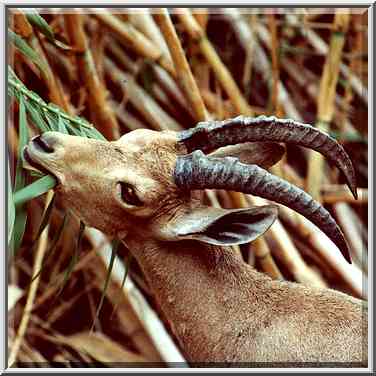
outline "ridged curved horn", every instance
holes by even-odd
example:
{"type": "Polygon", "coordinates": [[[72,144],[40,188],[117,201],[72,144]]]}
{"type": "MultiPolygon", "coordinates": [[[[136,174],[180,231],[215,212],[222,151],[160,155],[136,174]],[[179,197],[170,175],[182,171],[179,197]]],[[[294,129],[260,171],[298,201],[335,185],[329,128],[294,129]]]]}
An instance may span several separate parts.
{"type": "Polygon", "coordinates": [[[318,202],[305,192],[299,188],[255,165],[251,165],[240,163],[237,158],[230,157],[220,158],[208,157],[204,155],[202,151],[198,150],[190,154],[178,157],[174,172],[174,179],[177,186],[183,190],[206,189],[226,189],[251,194],[268,199],[286,206],[294,210],[304,216],[322,230],[337,246],[347,261],[351,264],[351,260],[347,243],[342,232],[333,218],[327,210],[318,202]]]}
{"type": "Polygon", "coordinates": [[[312,149],[322,154],[338,167],[342,172],[353,195],[357,199],[356,183],[355,172],[351,161],[344,149],[336,140],[327,134],[312,126],[289,119],[279,119],[273,116],[269,117],[261,116],[255,118],[240,116],[235,118],[222,121],[211,121],[198,123],[196,127],[185,130],[179,133],[179,142],[183,143],[189,153],[195,150],[201,150],[208,153],[220,147],[251,141],[269,141],[291,143],[312,149]]]}

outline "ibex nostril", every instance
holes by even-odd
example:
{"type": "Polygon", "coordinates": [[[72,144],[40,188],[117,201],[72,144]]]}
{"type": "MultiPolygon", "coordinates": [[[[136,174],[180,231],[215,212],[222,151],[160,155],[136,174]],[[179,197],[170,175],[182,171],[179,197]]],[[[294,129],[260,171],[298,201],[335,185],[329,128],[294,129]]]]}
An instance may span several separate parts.
{"type": "Polygon", "coordinates": [[[47,153],[53,153],[54,151],[53,147],[40,135],[35,137],[32,140],[33,144],[40,150],[47,153]]]}

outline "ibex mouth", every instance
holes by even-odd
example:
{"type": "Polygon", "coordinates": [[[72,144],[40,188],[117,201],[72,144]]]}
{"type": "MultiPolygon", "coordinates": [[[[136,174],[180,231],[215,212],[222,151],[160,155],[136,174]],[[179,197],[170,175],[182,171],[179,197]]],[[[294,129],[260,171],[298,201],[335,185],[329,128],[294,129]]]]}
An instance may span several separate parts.
{"type": "Polygon", "coordinates": [[[24,160],[28,163],[24,164],[24,168],[31,170],[35,170],[46,174],[52,175],[58,180],[56,176],[50,171],[34,159],[33,158],[30,153],[29,146],[25,146],[23,150],[23,156],[24,160]]]}

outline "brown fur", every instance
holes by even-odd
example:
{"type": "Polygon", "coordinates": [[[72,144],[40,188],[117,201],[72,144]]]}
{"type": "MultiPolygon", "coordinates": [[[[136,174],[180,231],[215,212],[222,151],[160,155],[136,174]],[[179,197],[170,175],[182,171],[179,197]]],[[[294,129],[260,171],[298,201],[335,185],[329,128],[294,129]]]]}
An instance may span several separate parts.
{"type": "Polygon", "coordinates": [[[172,325],[175,334],[188,359],[197,362],[286,363],[300,365],[305,362],[318,362],[337,363],[342,366],[365,364],[367,357],[367,310],[362,301],[333,290],[308,287],[294,283],[275,281],[263,274],[257,272],[233,254],[232,249],[209,246],[193,240],[171,244],[136,238],[127,240],[131,249],[139,249],[135,254],[162,309],[172,325]]]}
{"type": "Polygon", "coordinates": [[[112,236],[123,238],[140,264],[162,310],[169,322],[188,360],[194,362],[243,362],[247,365],[256,364],[301,365],[305,362],[334,362],[341,366],[367,364],[367,309],[362,301],[332,290],[309,287],[294,283],[275,281],[253,269],[232,252],[231,248],[213,246],[192,240],[176,241],[169,228],[188,213],[204,208],[195,192],[182,194],[173,183],[172,174],[177,155],[185,151],[178,148],[175,133],[138,130],[128,134],[116,142],[103,142],[51,133],[43,135],[46,142],[55,149],[53,153],[43,153],[31,144],[27,151],[33,160],[56,175],[60,182],[59,193],[86,224],[93,226],[112,236]],[[126,181],[133,185],[144,205],[140,207],[129,206],[120,200],[116,187],[117,181],[126,181]]]}

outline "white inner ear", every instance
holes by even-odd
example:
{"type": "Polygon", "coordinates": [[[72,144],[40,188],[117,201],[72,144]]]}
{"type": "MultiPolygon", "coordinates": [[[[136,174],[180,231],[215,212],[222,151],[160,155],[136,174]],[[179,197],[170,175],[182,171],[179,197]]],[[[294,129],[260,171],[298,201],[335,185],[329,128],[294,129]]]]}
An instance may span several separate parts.
{"type": "Polygon", "coordinates": [[[219,245],[236,245],[251,242],[268,230],[273,223],[277,216],[277,211],[273,206],[266,207],[232,210],[207,208],[207,215],[199,216],[205,213],[199,211],[183,219],[176,225],[175,229],[178,239],[196,239],[210,244],[219,245]]]}

